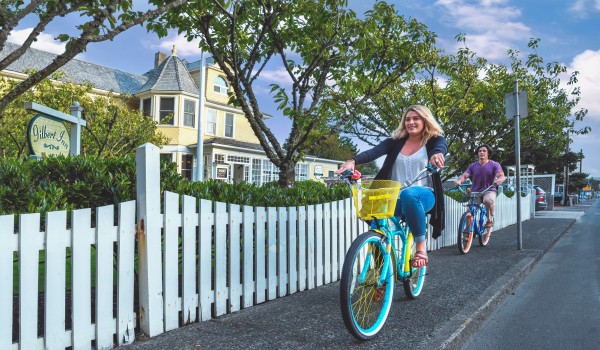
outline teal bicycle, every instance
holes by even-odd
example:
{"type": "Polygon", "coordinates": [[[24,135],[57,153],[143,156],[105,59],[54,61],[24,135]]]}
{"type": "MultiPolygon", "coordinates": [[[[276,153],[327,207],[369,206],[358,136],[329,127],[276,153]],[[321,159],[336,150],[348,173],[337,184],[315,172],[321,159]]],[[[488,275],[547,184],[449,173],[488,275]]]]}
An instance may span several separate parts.
{"type": "MultiPolygon", "coordinates": [[[[411,260],[414,256],[416,249],[413,236],[403,219],[399,220],[394,214],[395,207],[401,185],[397,182],[386,180],[369,180],[358,183],[361,174],[352,176],[352,172],[348,171],[340,176],[351,188],[354,202],[358,215],[361,219],[370,222],[370,230],[360,235],[354,240],[345,256],[340,283],[340,298],[342,318],[347,329],[356,339],[365,340],[373,338],[383,327],[390,310],[396,282],[402,283],[407,297],[411,299],[417,298],[422,293],[428,266],[416,268],[411,266],[411,260]]],[[[438,170],[429,165],[412,180],[405,183],[404,187],[408,187],[420,180],[434,173],[438,170]]]]}

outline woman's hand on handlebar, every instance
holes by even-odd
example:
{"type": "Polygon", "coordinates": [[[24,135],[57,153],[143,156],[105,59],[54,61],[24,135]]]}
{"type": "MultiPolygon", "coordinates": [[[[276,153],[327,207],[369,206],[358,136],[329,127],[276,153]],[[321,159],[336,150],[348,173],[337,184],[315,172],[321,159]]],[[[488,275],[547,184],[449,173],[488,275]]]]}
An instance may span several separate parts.
{"type": "Polygon", "coordinates": [[[435,167],[435,168],[440,169],[444,167],[444,156],[440,153],[436,153],[430,158],[429,163],[435,167]]]}
{"type": "Polygon", "coordinates": [[[348,160],[341,165],[339,169],[335,171],[336,174],[340,174],[347,170],[354,171],[355,167],[355,161],[353,160],[348,160]]]}

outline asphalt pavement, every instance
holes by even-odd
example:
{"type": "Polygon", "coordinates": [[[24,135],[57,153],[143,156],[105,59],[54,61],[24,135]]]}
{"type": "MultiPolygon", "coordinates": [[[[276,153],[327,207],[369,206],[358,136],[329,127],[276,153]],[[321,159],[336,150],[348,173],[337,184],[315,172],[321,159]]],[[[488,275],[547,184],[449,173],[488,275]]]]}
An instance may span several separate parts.
{"type": "Polygon", "coordinates": [[[429,269],[423,293],[417,300],[408,300],[400,284],[396,286],[394,302],[385,326],[375,339],[365,342],[356,341],[346,330],[341,317],[339,305],[339,281],[311,290],[301,292],[211,320],[192,324],[149,339],[139,339],[135,343],[119,348],[123,350],[144,349],[376,349],[392,346],[422,349],[459,349],[504,298],[511,293],[548,249],[555,244],[567,230],[589,207],[590,203],[584,203],[569,207],[555,207],[553,211],[539,212],[536,218],[522,222],[522,250],[518,249],[517,224],[492,233],[488,247],[479,247],[477,240],[467,255],[461,255],[455,246],[429,252],[429,269]]]}

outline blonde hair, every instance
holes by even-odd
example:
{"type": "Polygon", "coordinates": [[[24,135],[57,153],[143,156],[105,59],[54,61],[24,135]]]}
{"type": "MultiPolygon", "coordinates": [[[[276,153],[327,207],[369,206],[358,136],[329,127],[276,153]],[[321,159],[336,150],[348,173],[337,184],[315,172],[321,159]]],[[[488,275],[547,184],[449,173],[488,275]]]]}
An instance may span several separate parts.
{"type": "Polygon", "coordinates": [[[392,136],[393,139],[400,139],[406,137],[408,133],[405,128],[405,120],[408,113],[412,111],[416,112],[424,121],[424,128],[422,134],[422,138],[421,145],[426,144],[428,140],[435,136],[443,136],[443,131],[441,127],[437,121],[428,107],[421,105],[412,105],[407,107],[405,112],[400,121],[399,126],[396,130],[393,131],[392,136]]]}

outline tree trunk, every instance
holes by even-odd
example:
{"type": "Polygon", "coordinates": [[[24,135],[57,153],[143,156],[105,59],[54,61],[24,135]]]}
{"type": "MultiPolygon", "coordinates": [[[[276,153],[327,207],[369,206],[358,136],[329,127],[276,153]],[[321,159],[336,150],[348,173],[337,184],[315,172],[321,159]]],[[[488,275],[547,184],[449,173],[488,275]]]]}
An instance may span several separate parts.
{"type": "Polygon", "coordinates": [[[278,183],[280,187],[285,188],[289,188],[294,186],[295,182],[295,163],[291,161],[288,161],[281,164],[279,178],[278,183]]]}

